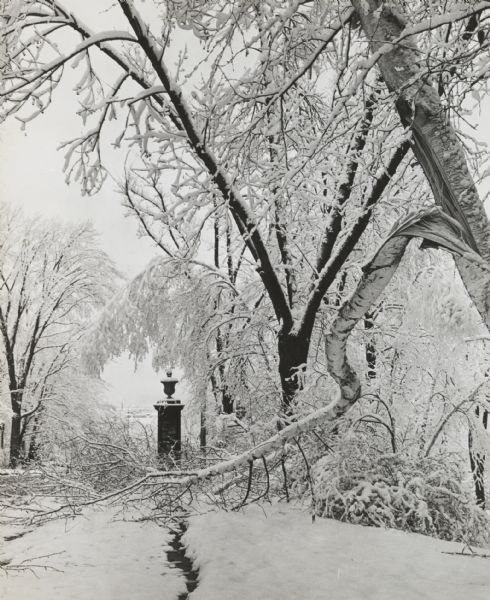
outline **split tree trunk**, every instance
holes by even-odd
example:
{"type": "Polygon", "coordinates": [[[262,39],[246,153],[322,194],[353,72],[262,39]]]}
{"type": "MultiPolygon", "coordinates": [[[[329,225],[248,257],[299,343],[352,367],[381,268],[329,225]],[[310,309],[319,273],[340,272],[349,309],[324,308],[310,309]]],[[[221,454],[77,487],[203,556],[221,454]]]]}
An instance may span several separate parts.
{"type": "MultiPolygon", "coordinates": [[[[415,38],[409,37],[400,44],[392,44],[390,51],[381,54],[378,64],[382,76],[389,90],[396,94],[396,108],[404,126],[411,128],[413,133],[413,151],[427,178],[433,192],[435,201],[444,211],[459,222],[463,228],[466,243],[490,264],[490,228],[489,221],[467,165],[464,149],[446,115],[437,91],[423,70],[426,64],[424,55],[418,51],[415,38]]],[[[372,51],[377,52],[401,35],[406,26],[404,16],[380,0],[350,0],[360,19],[362,28],[370,42],[372,51]]],[[[480,272],[475,274],[475,268],[456,256],[455,260],[465,286],[486,324],[490,329],[490,277],[488,273],[480,272]]]]}

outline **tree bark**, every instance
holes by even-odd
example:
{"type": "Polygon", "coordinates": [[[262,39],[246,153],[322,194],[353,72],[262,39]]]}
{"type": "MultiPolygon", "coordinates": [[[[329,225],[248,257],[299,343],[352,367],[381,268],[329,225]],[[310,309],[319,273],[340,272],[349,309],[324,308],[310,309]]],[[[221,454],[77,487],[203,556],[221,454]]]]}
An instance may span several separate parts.
{"type": "Polygon", "coordinates": [[[328,370],[340,389],[340,396],[336,408],[339,416],[345,413],[358,399],[361,393],[361,383],[359,378],[349,362],[347,355],[347,341],[356,325],[376,302],[396,271],[410,239],[405,236],[394,236],[385,242],[370,262],[363,269],[363,276],[352,296],[343,304],[326,337],[325,348],[328,370]]]}
{"type": "Polygon", "coordinates": [[[204,399],[204,406],[201,407],[200,418],[200,435],[199,435],[201,451],[205,451],[207,444],[207,435],[206,412],[206,405],[204,399]]]}
{"type": "Polygon", "coordinates": [[[307,360],[310,343],[310,335],[303,332],[301,334],[280,332],[278,338],[279,373],[280,377],[282,392],[282,412],[286,415],[291,415],[293,410],[292,404],[297,393],[302,387],[302,383],[307,360]]]}
{"type": "MultiPolygon", "coordinates": [[[[365,355],[367,366],[367,377],[371,380],[376,379],[376,361],[377,363],[376,348],[372,337],[366,341],[365,348],[365,355]]],[[[370,312],[365,314],[364,321],[364,328],[366,332],[374,328],[374,315],[370,312]]]]}
{"type": "Polygon", "coordinates": [[[10,439],[10,451],[9,466],[15,468],[19,463],[21,459],[22,438],[21,423],[21,417],[22,395],[18,392],[12,391],[11,394],[12,413],[10,439]]]}
{"type": "Polygon", "coordinates": [[[485,455],[482,453],[474,450],[473,436],[470,429],[468,436],[468,446],[469,450],[470,466],[474,484],[476,503],[480,508],[485,509],[486,502],[484,481],[485,465],[485,455]]]}
{"type": "MultiPolygon", "coordinates": [[[[468,444],[470,464],[474,485],[476,501],[477,505],[483,509],[486,507],[485,484],[484,480],[485,476],[485,467],[486,457],[484,452],[475,448],[471,427],[468,433],[468,444]]],[[[488,429],[488,411],[482,408],[482,424],[485,431],[488,429]]],[[[480,418],[480,407],[477,405],[475,412],[477,418],[480,418]]]]}

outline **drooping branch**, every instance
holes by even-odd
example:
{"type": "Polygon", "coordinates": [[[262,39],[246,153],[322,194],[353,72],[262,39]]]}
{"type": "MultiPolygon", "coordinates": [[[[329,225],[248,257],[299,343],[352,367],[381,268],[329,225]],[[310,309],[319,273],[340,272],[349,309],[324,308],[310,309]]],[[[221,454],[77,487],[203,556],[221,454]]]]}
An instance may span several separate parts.
{"type": "Polygon", "coordinates": [[[340,398],[338,404],[338,416],[344,414],[358,399],[361,393],[361,384],[359,378],[347,359],[347,342],[355,326],[371,308],[375,303],[392,278],[402,258],[409,241],[406,237],[392,237],[385,242],[370,263],[363,268],[363,276],[351,298],[342,306],[326,337],[325,349],[328,371],[340,387],[340,398]]]}
{"type": "Polygon", "coordinates": [[[473,390],[469,396],[465,398],[457,404],[442,418],[431,439],[424,450],[425,457],[429,456],[439,437],[449,421],[451,420],[453,416],[459,412],[462,412],[462,406],[467,405],[473,406],[476,402],[476,398],[481,388],[488,385],[488,380],[485,380],[473,390]]]}
{"type": "MultiPolygon", "coordinates": [[[[23,91],[25,88],[29,88],[31,84],[40,80],[43,81],[51,77],[68,62],[73,58],[86,51],[92,47],[106,42],[117,41],[136,42],[135,38],[131,36],[126,32],[122,31],[118,32],[108,32],[92,36],[83,41],[66,55],[56,59],[44,66],[40,70],[36,70],[34,75],[31,78],[23,79],[12,87],[8,87],[5,91],[0,91],[0,97],[5,97],[19,91],[23,91]]],[[[6,79],[10,79],[8,73],[6,79]]]]}

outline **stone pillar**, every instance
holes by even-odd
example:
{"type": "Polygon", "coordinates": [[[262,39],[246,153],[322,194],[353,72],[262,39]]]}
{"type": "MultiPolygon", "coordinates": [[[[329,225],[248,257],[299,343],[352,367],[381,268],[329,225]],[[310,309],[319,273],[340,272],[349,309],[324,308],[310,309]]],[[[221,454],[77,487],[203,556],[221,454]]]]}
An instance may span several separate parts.
{"type": "Polygon", "coordinates": [[[158,414],[158,427],[157,440],[158,456],[162,458],[172,453],[176,458],[180,458],[182,446],[181,429],[181,413],[184,407],[180,400],[172,398],[178,380],[172,377],[172,372],[167,370],[167,377],[162,380],[163,386],[167,397],[162,400],[157,402],[154,406],[158,414]]]}

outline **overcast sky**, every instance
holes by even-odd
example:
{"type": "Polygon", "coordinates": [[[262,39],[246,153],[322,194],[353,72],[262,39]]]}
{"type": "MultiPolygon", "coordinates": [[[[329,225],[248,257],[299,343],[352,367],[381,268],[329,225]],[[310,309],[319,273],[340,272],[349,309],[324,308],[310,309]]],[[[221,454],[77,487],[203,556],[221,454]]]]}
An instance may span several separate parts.
{"type": "MultiPolygon", "coordinates": [[[[82,197],[78,183],[66,184],[63,169],[64,158],[63,152],[57,150],[60,143],[74,137],[82,131],[81,119],[76,116],[77,104],[72,88],[78,77],[76,72],[66,71],[67,82],[57,90],[55,100],[46,113],[28,124],[25,131],[21,130],[20,123],[13,118],[0,126],[1,159],[0,164],[0,187],[3,199],[21,208],[29,215],[36,215],[71,222],[90,220],[100,235],[100,244],[124,275],[132,277],[142,270],[157,252],[149,239],[139,236],[135,218],[126,216],[112,180],[108,178],[101,192],[92,197],[82,197]]],[[[143,405],[150,407],[161,395],[160,374],[154,374],[148,359],[135,373],[132,363],[126,356],[107,366],[103,376],[109,385],[108,397],[116,406],[134,407],[143,405]]],[[[105,10],[113,2],[102,0],[92,0],[82,3],[78,0],[65,0],[65,7],[84,11],[84,19],[94,27],[121,28],[122,19],[118,22],[118,10],[105,10]]],[[[121,162],[109,153],[107,159],[111,174],[117,178],[121,173],[121,162]]],[[[152,3],[145,3],[148,10],[152,3]]],[[[114,76],[108,73],[111,80],[114,76]]]]}
{"type": "MultiPolygon", "coordinates": [[[[82,197],[77,183],[66,185],[62,169],[64,156],[56,150],[60,141],[67,138],[67,126],[73,126],[73,117],[63,111],[51,110],[27,127],[26,131],[21,131],[17,122],[11,121],[0,129],[2,156],[0,163],[0,187],[3,199],[21,208],[30,216],[38,214],[46,218],[72,222],[90,220],[100,235],[100,245],[127,277],[134,277],[157,252],[149,239],[139,236],[135,219],[126,216],[112,181],[107,181],[102,191],[93,197],[82,197]]],[[[151,400],[157,400],[160,393],[160,384],[148,361],[135,374],[133,364],[126,358],[108,366],[104,376],[110,386],[108,396],[116,405],[137,406],[140,399],[151,406],[151,400]]]]}

